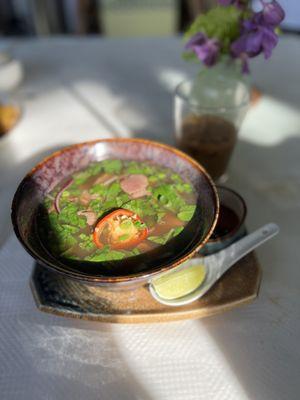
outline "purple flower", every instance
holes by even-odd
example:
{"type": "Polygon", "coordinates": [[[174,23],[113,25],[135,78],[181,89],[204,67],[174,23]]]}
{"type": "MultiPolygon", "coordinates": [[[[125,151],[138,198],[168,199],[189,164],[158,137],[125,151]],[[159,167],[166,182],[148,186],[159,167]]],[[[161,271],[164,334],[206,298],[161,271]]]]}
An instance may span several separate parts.
{"type": "Polygon", "coordinates": [[[268,25],[272,26],[276,26],[280,24],[283,20],[285,17],[285,13],[283,9],[280,5],[276,0],[272,0],[271,2],[268,2],[264,0],[260,0],[263,6],[263,10],[261,12],[262,17],[264,22],[268,25]]]}
{"type": "Polygon", "coordinates": [[[274,48],[278,42],[278,37],[274,31],[275,27],[284,19],[284,11],[275,0],[268,2],[261,0],[264,7],[262,11],[253,14],[252,18],[244,21],[240,37],[231,44],[231,53],[234,58],[240,58],[242,62],[242,66],[243,72],[248,72],[248,59],[263,53],[266,59],[270,57],[274,48]]]}
{"type": "Polygon", "coordinates": [[[278,37],[273,30],[267,27],[263,26],[259,26],[252,31],[244,33],[241,37],[234,41],[231,46],[231,50],[234,57],[240,57],[240,55],[245,53],[249,57],[254,57],[263,52],[266,59],[267,59],[271,56],[273,48],[277,45],[278,37]]]}
{"type": "Polygon", "coordinates": [[[220,48],[219,43],[217,39],[211,39],[207,37],[204,33],[200,32],[192,37],[185,46],[185,49],[192,50],[201,61],[207,66],[213,66],[216,62],[219,54],[220,48]]]}

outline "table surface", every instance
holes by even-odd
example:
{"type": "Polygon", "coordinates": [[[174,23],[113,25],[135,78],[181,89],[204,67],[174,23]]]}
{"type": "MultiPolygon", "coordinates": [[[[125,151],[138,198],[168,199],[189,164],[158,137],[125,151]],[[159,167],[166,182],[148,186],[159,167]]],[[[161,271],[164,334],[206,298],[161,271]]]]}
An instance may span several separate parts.
{"type": "Polygon", "coordinates": [[[194,68],[180,59],[182,44],[179,38],[114,40],[94,38],[62,38],[14,41],[14,54],[25,66],[25,81],[12,98],[23,103],[23,118],[9,137],[0,143],[0,391],[2,400],[23,399],[71,400],[78,399],[139,399],[272,400],[299,399],[300,348],[299,344],[300,322],[299,214],[300,208],[300,89],[299,84],[300,58],[300,38],[284,35],[271,61],[257,60],[252,64],[253,79],[264,95],[257,105],[250,110],[242,127],[239,143],[231,163],[229,184],[246,198],[249,209],[247,225],[252,230],[270,221],[278,222],[281,229],[280,235],[260,248],[258,254],[263,270],[263,278],[259,298],[250,305],[208,319],[149,325],[114,325],[70,320],[41,313],[36,309],[28,284],[33,262],[15,238],[9,220],[10,201],[19,180],[36,162],[62,145],[103,137],[120,136],[140,136],[173,143],[172,93],[177,83],[194,72],[194,68]]]}

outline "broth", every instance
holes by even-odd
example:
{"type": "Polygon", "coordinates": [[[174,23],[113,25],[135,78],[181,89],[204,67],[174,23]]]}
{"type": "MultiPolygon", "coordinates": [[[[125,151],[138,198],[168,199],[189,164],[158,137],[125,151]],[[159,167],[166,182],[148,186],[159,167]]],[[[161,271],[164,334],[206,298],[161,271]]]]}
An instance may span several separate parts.
{"type": "Polygon", "coordinates": [[[119,260],[145,253],[165,244],[180,233],[191,219],[195,211],[196,196],[192,185],[184,180],[172,170],[149,162],[122,161],[110,159],[99,162],[91,163],[87,168],[75,173],[55,187],[52,191],[47,194],[43,204],[43,211],[39,216],[39,222],[38,227],[41,239],[44,244],[54,256],[70,259],[99,262],[119,260]]]}

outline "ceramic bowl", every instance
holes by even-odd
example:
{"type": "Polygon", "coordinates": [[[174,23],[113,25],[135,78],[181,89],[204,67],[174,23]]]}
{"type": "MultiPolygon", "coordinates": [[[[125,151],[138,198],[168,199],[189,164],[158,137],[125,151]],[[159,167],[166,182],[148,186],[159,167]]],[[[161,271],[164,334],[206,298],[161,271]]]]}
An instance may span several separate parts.
{"type": "Polygon", "coordinates": [[[64,275],[70,278],[95,285],[109,285],[146,283],[154,276],[176,267],[200,249],[209,238],[217,222],[219,207],[218,195],[212,180],[199,164],[187,155],[169,146],[154,142],[140,139],[105,139],[74,145],[60,150],[44,160],[30,171],[21,182],[15,194],[12,205],[12,221],[16,235],[25,248],[40,264],[64,275]],[[40,241],[37,231],[38,220],[36,217],[42,206],[44,197],[63,179],[93,162],[109,158],[140,161],[150,160],[159,165],[170,168],[194,185],[196,196],[196,210],[192,218],[181,233],[166,244],[142,255],[135,256],[124,260],[98,263],[85,261],[65,260],[57,259],[45,249],[40,241]]]}
{"type": "MultiPolygon", "coordinates": [[[[241,195],[235,191],[229,188],[222,186],[217,186],[217,188],[220,204],[220,209],[219,218],[216,227],[216,231],[221,220],[224,216],[222,213],[222,206],[224,206],[228,209],[232,210],[236,216],[237,220],[235,224],[228,226],[224,235],[214,238],[214,235],[212,235],[204,246],[200,250],[200,254],[205,255],[209,255],[217,252],[227,247],[231,244],[242,237],[246,234],[245,220],[247,215],[247,207],[245,202],[241,195]]],[[[226,227],[226,223],[222,222],[223,228],[226,227]]]]}

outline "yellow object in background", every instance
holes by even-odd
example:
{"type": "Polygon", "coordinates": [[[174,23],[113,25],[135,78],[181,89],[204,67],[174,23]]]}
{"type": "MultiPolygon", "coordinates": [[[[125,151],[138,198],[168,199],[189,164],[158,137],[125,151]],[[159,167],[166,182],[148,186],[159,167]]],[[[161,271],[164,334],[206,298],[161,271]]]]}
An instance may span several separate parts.
{"type": "Polygon", "coordinates": [[[206,270],[205,266],[200,264],[196,264],[187,268],[167,274],[152,281],[152,285],[158,295],[163,299],[170,300],[182,297],[192,292],[196,289],[201,285],[205,278],[205,274],[206,270]]]}
{"type": "Polygon", "coordinates": [[[10,130],[16,123],[18,120],[20,115],[20,111],[19,108],[12,105],[1,105],[0,103],[0,137],[10,130]]]}
{"type": "Polygon", "coordinates": [[[102,22],[106,36],[115,37],[150,37],[173,36],[177,30],[178,13],[177,0],[168,0],[163,2],[159,1],[137,0],[117,0],[113,1],[107,0],[101,1],[101,14],[100,19],[102,22]]]}

